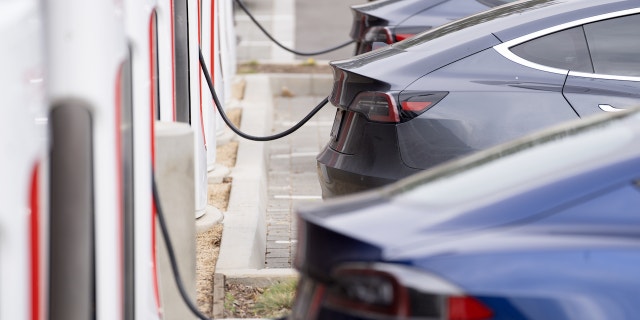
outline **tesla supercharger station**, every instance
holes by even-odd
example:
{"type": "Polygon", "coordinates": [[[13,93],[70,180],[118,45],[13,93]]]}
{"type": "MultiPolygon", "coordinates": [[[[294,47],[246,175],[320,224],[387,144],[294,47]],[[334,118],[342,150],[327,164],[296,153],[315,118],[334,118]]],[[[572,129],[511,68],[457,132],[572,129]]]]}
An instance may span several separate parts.
{"type": "Polygon", "coordinates": [[[189,40],[188,43],[189,76],[188,74],[189,87],[189,91],[191,126],[194,131],[194,144],[195,194],[195,215],[197,219],[207,213],[208,208],[207,203],[208,181],[207,174],[207,148],[216,148],[216,141],[207,141],[205,133],[201,90],[199,55],[200,23],[200,4],[199,0],[187,0],[187,19],[188,21],[187,32],[189,40]]]}
{"type": "MultiPolygon", "coordinates": [[[[217,110],[225,107],[230,102],[231,92],[231,80],[236,71],[235,48],[235,34],[233,26],[233,15],[232,0],[211,0],[202,2],[202,37],[201,46],[204,58],[217,95],[224,106],[215,106],[205,78],[201,76],[201,81],[205,134],[207,141],[216,141],[216,143],[227,143],[234,135],[229,131],[225,130],[226,126],[217,110]]],[[[216,163],[215,149],[207,148],[207,169],[209,173],[209,182],[219,182],[229,174],[229,169],[216,163]]]]}
{"type": "Polygon", "coordinates": [[[0,2],[0,87],[3,91],[0,112],[0,204],[0,285],[0,319],[45,319],[47,278],[46,231],[48,226],[47,209],[47,123],[45,98],[42,15],[39,0],[9,0],[0,2]]]}
{"type": "MultiPolygon", "coordinates": [[[[217,26],[218,1],[214,0],[205,0],[201,2],[201,38],[200,45],[204,59],[207,64],[211,79],[216,87],[217,92],[219,88],[220,70],[220,60],[216,58],[220,50],[217,39],[219,39],[219,30],[217,26]]],[[[214,108],[217,108],[212,99],[205,77],[199,72],[201,91],[202,114],[204,121],[204,130],[207,143],[214,142],[214,146],[217,146],[216,133],[216,112],[214,108]]],[[[216,147],[207,147],[207,171],[211,172],[217,169],[216,158],[216,147]]]]}
{"type": "MultiPolygon", "coordinates": [[[[231,90],[233,79],[236,73],[236,37],[234,24],[233,5],[233,0],[215,0],[218,6],[216,27],[218,31],[217,45],[218,49],[217,61],[220,61],[219,68],[215,76],[218,81],[214,82],[215,88],[220,100],[225,105],[220,108],[224,108],[232,102],[232,95],[231,90]]],[[[220,141],[229,141],[234,134],[226,129],[226,125],[223,121],[219,113],[217,113],[215,118],[216,124],[216,135],[220,141]]]]}
{"type": "Polygon", "coordinates": [[[125,0],[125,30],[127,38],[129,57],[128,62],[131,93],[130,97],[132,108],[131,112],[133,128],[132,147],[134,152],[131,181],[127,181],[135,195],[132,205],[134,216],[128,222],[134,227],[125,229],[131,231],[127,236],[134,240],[133,254],[125,255],[125,266],[130,272],[126,274],[125,287],[135,299],[125,304],[126,319],[159,319],[163,305],[161,298],[156,258],[157,242],[162,240],[159,234],[155,234],[155,216],[151,186],[151,169],[155,162],[155,152],[154,141],[155,123],[160,117],[162,103],[168,104],[168,122],[174,121],[172,87],[165,88],[169,96],[163,101],[160,90],[161,77],[166,77],[170,85],[172,80],[171,47],[169,42],[160,46],[161,39],[166,42],[171,40],[170,19],[171,11],[160,7],[157,0],[125,0]],[[160,64],[161,49],[165,50],[164,57],[168,57],[169,63],[160,64]]]}
{"type": "Polygon", "coordinates": [[[236,52],[236,37],[234,24],[233,5],[233,0],[219,0],[220,7],[219,12],[220,17],[219,21],[221,56],[223,70],[222,71],[224,86],[224,96],[227,100],[222,100],[225,104],[231,100],[232,96],[232,79],[235,77],[237,69],[236,52]]]}
{"type": "MultiPolygon", "coordinates": [[[[207,177],[207,148],[216,148],[215,141],[206,141],[201,99],[200,73],[198,49],[199,45],[200,25],[200,9],[198,0],[186,0],[178,1],[174,0],[169,2],[171,6],[173,49],[173,99],[175,103],[175,121],[189,123],[194,131],[194,143],[195,203],[195,217],[200,218],[209,211],[216,211],[213,207],[207,205],[208,182],[207,177]]],[[[165,120],[164,115],[170,112],[161,110],[161,119],[165,120]]],[[[167,105],[162,102],[160,108],[166,110],[167,105]]],[[[161,85],[161,91],[167,86],[164,81],[161,85]]],[[[162,8],[167,3],[163,1],[159,4],[162,8]]]]}
{"type": "Polygon", "coordinates": [[[50,168],[50,283],[48,295],[49,319],[122,319],[125,314],[125,302],[134,300],[125,283],[125,256],[131,245],[125,239],[126,227],[124,223],[132,213],[124,204],[130,197],[123,181],[127,178],[123,159],[131,159],[130,150],[122,147],[125,140],[122,112],[131,108],[124,97],[128,53],[124,28],[124,10],[122,1],[102,0],[51,0],[46,3],[45,19],[46,23],[48,80],[50,111],[51,143],[50,168]]]}

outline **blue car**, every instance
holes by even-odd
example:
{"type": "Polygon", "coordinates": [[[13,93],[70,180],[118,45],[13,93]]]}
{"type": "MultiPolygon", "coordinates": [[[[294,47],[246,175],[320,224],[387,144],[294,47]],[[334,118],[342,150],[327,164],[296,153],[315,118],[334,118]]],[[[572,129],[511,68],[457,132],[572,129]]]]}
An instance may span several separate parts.
{"type": "Polygon", "coordinates": [[[290,319],[574,319],[638,319],[640,314],[640,110],[596,116],[551,128],[539,133],[462,158],[379,189],[331,200],[315,206],[299,208],[299,241],[295,265],[302,276],[290,319]]]}

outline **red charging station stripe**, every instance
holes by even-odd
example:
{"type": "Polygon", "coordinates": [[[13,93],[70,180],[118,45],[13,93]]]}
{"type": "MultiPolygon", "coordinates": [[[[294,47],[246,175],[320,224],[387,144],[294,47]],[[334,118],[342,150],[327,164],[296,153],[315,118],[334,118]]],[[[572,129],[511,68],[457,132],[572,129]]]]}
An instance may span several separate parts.
{"type": "MultiPolygon", "coordinates": [[[[157,87],[154,84],[154,79],[155,69],[157,65],[155,62],[157,50],[154,41],[154,31],[156,26],[153,12],[149,19],[149,36],[150,68],[150,80],[152,84],[150,87],[150,145],[152,173],[155,168],[155,150],[154,135],[155,129],[154,125],[155,119],[155,100],[157,87]]],[[[156,221],[156,207],[152,194],[151,201],[151,238],[152,274],[154,293],[158,313],[159,317],[161,304],[157,272],[156,241],[155,223],[156,221]]],[[[171,31],[172,39],[171,44],[172,50],[172,86],[175,77],[174,68],[175,70],[174,49],[173,1],[171,1],[171,31]]],[[[173,120],[175,121],[176,117],[175,112],[175,87],[172,87],[172,94],[174,95],[173,102],[173,120]]]]}
{"type": "MultiPolygon", "coordinates": [[[[207,151],[207,141],[205,132],[204,121],[204,116],[202,110],[202,72],[200,72],[200,67],[198,63],[198,76],[199,97],[200,114],[201,130],[205,148],[207,151]]],[[[200,8],[201,4],[199,0],[198,0],[197,4],[198,10],[197,9],[198,21],[198,47],[200,51],[201,45],[201,12],[200,8]]]]}
{"type": "Polygon", "coordinates": [[[30,215],[30,252],[31,294],[31,319],[34,320],[40,319],[41,315],[40,269],[41,265],[40,256],[40,213],[39,190],[39,166],[37,163],[32,170],[29,205],[31,210],[30,215]]]}

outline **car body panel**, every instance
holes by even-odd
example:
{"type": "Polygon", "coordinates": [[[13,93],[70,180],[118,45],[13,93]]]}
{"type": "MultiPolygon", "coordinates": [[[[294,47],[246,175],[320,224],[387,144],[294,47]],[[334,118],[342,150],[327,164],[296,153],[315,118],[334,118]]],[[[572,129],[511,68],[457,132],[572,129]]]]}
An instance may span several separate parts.
{"type": "MultiPolygon", "coordinates": [[[[423,49],[419,50],[401,50],[391,47],[375,51],[352,58],[343,60],[331,61],[330,64],[334,70],[339,69],[350,74],[354,74],[388,83],[388,90],[396,90],[403,89],[417,79],[452,62],[492,47],[500,43],[492,34],[479,35],[475,34],[462,35],[455,39],[446,39],[432,43],[426,55],[423,49]],[[389,66],[393,66],[393,72],[389,72],[389,66]]],[[[345,106],[351,100],[343,99],[340,105],[345,106]]],[[[335,87],[332,95],[336,94],[335,87]]]]}
{"type": "Polygon", "coordinates": [[[494,49],[489,49],[444,67],[416,81],[404,90],[408,91],[429,88],[435,91],[450,91],[449,95],[428,111],[412,120],[397,125],[398,138],[402,159],[407,166],[418,169],[426,169],[443,162],[514,139],[538,129],[565,121],[576,119],[577,115],[563,97],[562,92],[565,76],[533,70],[504,59],[494,49]],[[486,65],[495,66],[495,70],[491,75],[486,73],[486,65]]]}
{"type": "Polygon", "coordinates": [[[564,95],[581,117],[602,113],[604,104],[616,109],[624,109],[640,105],[640,78],[635,81],[609,79],[589,78],[569,75],[563,90],[564,95]]]}
{"type": "Polygon", "coordinates": [[[363,54],[382,45],[392,43],[472,14],[486,10],[514,0],[492,0],[474,1],[464,0],[388,0],[352,6],[353,23],[350,33],[351,38],[357,43],[356,54],[363,54]],[[383,43],[373,39],[367,33],[375,32],[376,28],[385,28],[386,39],[383,43]]]}
{"type": "Polygon", "coordinates": [[[466,0],[460,1],[449,0],[447,1],[443,1],[434,6],[428,8],[428,14],[418,14],[408,17],[393,27],[396,29],[403,28],[403,29],[423,27],[423,31],[457,20],[457,19],[483,11],[500,4],[501,3],[496,2],[490,5],[484,4],[478,1],[470,1],[466,0]]]}
{"type": "MultiPolygon", "coordinates": [[[[545,216],[557,211],[569,202],[587,199],[609,188],[630,182],[628,176],[640,176],[640,159],[630,157],[637,154],[638,143],[626,129],[596,134],[572,146],[558,144],[534,148],[531,153],[520,151],[517,156],[498,159],[476,171],[465,168],[465,173],[454,174],[458,169],[450,169],[451,173],[434,172],[430,175],[419,174],[392,185],[388,189],[376,190],[362,194],[359,207],[347,206],[343,208],[340,201],[333,207],[308,208],[300,213],[302,217],[349,236],[375,245],[383,249],[385,256],[401,259],[404,251],[420,250],[420,244],[435,236],[441,238],[448,234],[454,238],[471,231],[494,227],[515,226],[529,222],[537,216],[545,216]],[[529,171],[504,176],[517,163],[528,163],[529,171]],[[600,157],[618,152],[619,158],[611,159],[611,164],[602,168],[600,157]],[[310,218],[320,211],[332,212],[323,214],[321,220],[310,218]],[[389,225],[394,225],[401,233],[386,232],[389,225]],[[377,199],[373,208],[367,205],[368,199],[377,199]],[[496,176],[501,177],[501,181],[486,182],[496,176]],[[549,164],[535,159],[553,159],[549,164]],[[600,147],[585,151],[591,145],[600,147]],[[580,156],[579,160],[572,159],[571,155],[580,156]],[[469,186],[482,186],[482,188],[469,188],[469,186]],[[400,216],[390,212],[402,212],[400,216]],[[443,179],[450,175],[455,178],[443,179]],[[430,178],[435,180],[425,184],[430,178]]],[[[470,158],[482,164],[484,151],[470,158]]],[[[444,167],[458,168],[465,166],[455,161],[444,167]]],[[[562,138],[562,132],[557,137],[562,138]]],[[[460,161],[470,161],[465,158],[460,161]]]]}
{"type": "Polygon", "coordinates": [[[531,0],[516,2],[474,15],[434,29],[388,47],[345,60],[331,62],[334,72],[334,84],[330,101],[340,110],[347,110],[344,119],[355,118],[350,109],[355,97],[362,92],[384,92],[396,99],[395,104],[400,107],[402,95],[410,96],[412,92],[445,92],[447,96],[413,119],[402,119],[395,124],[396,132],[382,138],[383,130],[361,131],[357,128],[373,128],[380,123],[364,124],[338,131],[318,158],[319,178],[325,198],[357,192],[403,178],[408,175],[469,153],[478,151],[560,122],[625,108],[640,103],[640,77],[605,75],[541,65],[521,58],[511,50],[516,46],[568,28],[581,31],[608,19],[640,13],[640,0],[596,0],[590,1],[568,0],[531,0]],[[379,141],[384,141],[385,148],[370,148],[379,141]],[[402,159],[402,164],[394,163],[395,159],[402,159]],[[375,149],[385,154],[375,154],[375,149]]]}
{"type": "MultiPolygon", "coordinates": [[[[436,276],[457,287],[465,295],[475,297],[494,311],[494,319],[634,319],[638,312],[637,298],[640,290],[637,268],[640,256],[640,108],[634,111],[600,115],[562,125],[468,156],[375,190],[298,208],[301,234],[295,266],[302,273],[302,283],[314,283],[330,291],[336,268],[353,263],[385,263],[436,276]]],[[[320,294],[316,319],[370,319],[324,305],[320,294]]]]}

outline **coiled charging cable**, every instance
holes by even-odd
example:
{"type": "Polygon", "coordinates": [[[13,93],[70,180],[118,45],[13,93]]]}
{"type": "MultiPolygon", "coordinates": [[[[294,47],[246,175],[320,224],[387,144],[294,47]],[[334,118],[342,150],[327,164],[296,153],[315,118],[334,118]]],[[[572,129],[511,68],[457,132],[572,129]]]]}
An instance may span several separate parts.
{"type": "MultiPolygon", "coordinates": [[[[205,315],[198,309],[189,296],[184,286],[178,267],[173,245],[170,239],[163,209],[159,199],[160,199],[157,188],[155,173],[152,172],[152,193],[159,223],[161,231],[167,250],[167,252],[176,285],[183,300],[191,312],[201,320],[208,320],[212,319],[205,315]]],[[[246,139],[257,141],[268,141],[281,138],[297,130],[312,117],[328,102],[328,98],[324,98],[309,114],[293,127],[281,133],[264,137],[258,137],[246,134],[237,129],[227,117],[215,92],[201,50],[199,51],[200,63],[206,78],[208,86],[210,90],[217,108],[226,124],[237,134],[246,139]]]]}
{"type": "Polygon", "coordinates": [[[193,314],[202,320],[210,320],[210,318],[205,315],[198,309],[189,296],[185,288],[179,271],[174,249],[169,236],[167,225],[157,188],[155,173],[152,171],[152,193],[155,206],[156,207],[157,217],[165,244],[172,271],[176,285],[183,300],[193,314]]]}
{"type": "Polygon", "coordinates": [[[282,138],[296,131],[316,114],[328,101],[328,97],[326,97],[306,116],[294,126],[280,133],[268,136],[259,137],[247,134],[241,131],[236,127],[233,124],[227,117],[214,89],[212,81],[201,50],[199,48],[199,58],[201,67],[206,79],[209,90],[213,98],[216,107],[225,123],[233,132],[246,139],[256,141],[270,141],[282,138]]]}
{"type": "MultiPolygon", "coordinates": [[[[179,271],[176,257],[172,242],[171,242],[166,221],[157,188],[155,173],[152,171],[152,193],[157,214],[157,217],[166,248],[172,271],[176,285],[183,300],[191,312],[200,320],[214,320],[204,314],[198,309],[189,296],[186,290],[179,271]]],[[[274,320],[285,320],[287,317],[282,317],[274,320]]]]}
{"type": "Polygon", "coordinates": [[[302,56],[313,56],[322,54],[334,51],[342,48],[354,43],[354,39],[334,47],[322,50],[315,52],[302,52],[288,48],[283,45],[278,41],[270,34],[266,30],[255,18],[247,8],[241,0],[236,0],[236,2],[239,6],[249,17],[264,34],[273,42],[278,46],[283,49],[294,54],[302,56]]]}
{"type": "MultiPolygon", "coordinates": [[[[176,285],[183,300],[191,312],[200,320],[212,320],[198,309],[189,296],[185,288],[180,274],[174,249],[168,231],[163,209],[161,204],[154,172],[152,172],[152,192],[158,220],[167,251],[168,256],[176,285]]],[[[239,130],[229,119],[225,113],[216,93],[207,67],[203,57],[201,49],[199,49],[199,58],[201,67],[206,79],[208,87],[217,108],[223,120],[226,124],[233,132],[246,139],[256,141],[272,141],[286,136],[296,131],[316,114],[329,101],[327,96],[306,116],[295,125],[289,129],[274,135],[260,137],[247,134],[239,130]]],[[[332,48],[327,49],[316,52],[301,52],[287,48],[270,35],[254,17],[240,0],[235,0],[240,7],[269,39],[283,49],[292,53],[303,56],[311,56],[326,53],[340,49],[354,42],[353,40],[332,48]]],[[[283,320],[286,318],[281,318],[278,320],[283,320]]]]}

